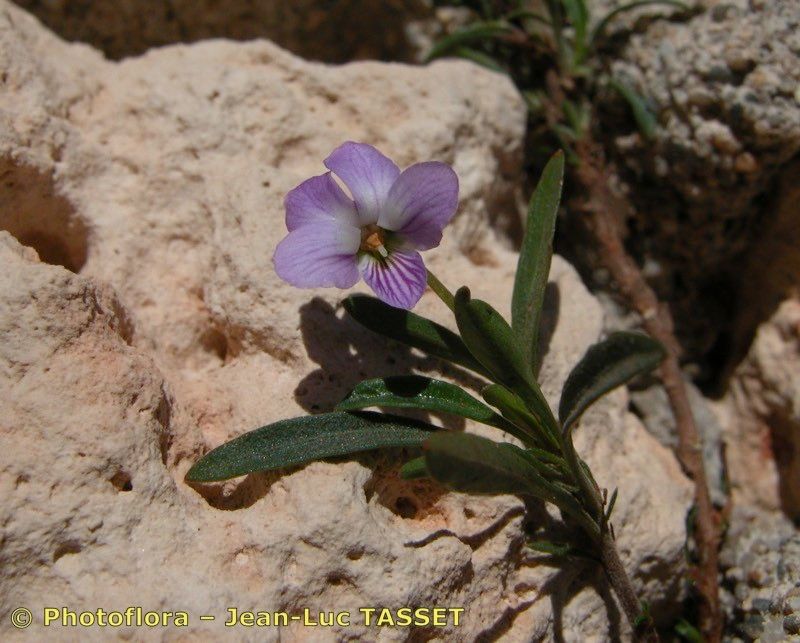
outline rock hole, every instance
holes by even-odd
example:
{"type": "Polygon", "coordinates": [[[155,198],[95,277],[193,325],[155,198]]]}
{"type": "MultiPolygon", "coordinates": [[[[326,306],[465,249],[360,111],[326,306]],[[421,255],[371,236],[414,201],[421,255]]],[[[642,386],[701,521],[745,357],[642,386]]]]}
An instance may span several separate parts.
{"type": "Polygon", "coordinates": [[[367,502],[377,502],[399,517],[408,520],[420,520],[432,514],[438,513],[435,507],[438,500],[445,490],[442,486],[428,479],[407,481],[400,478],[399,473],[400,466],[395,463],[391,469],[377,468],[366,482],[364,486],[364,491],[367,502]]]}
{"type": "Polygon", "coordinates": [[[359,560],[363,555],[363,551],[361,550],[351,550],[346,553],[348,559],[354,561],[359,560]]]}
{"type": "Polygon", "coordinates": [[[213,327],[206,330],[200,337],[200,342],[203,349],[207,352],[216,355],[224,363],[229,351],[228,338],[218,329],[213,327]]]}
{"type": "Polygon", "coordinates": [[[60,559],[67,555],[72,555],[80,553],[82,551],[82,547],[78,541],[71,540],[62,544],[54,550],[53,559],[54,564],[60,559]]]}
{"type": "Polygon", "coordinates": [[[339,572],[333,572],[327,575],[326,581],[329,585],[334,586],[339,586],[346,583],[350,582],[348,578],[343,574],[339,572]]]}
{"type": "Polygon", "coordinates": [[[8,231],[24,245],[34,248],[43,262],[64,267],[73,272],[79,272],[86,263],[88,252],[88,230],[84,222],[78,217],[69,201],[58,192],[52,178],[31,167],[16,164],[8,158],[0,159],[0,229],[8,231]]]}
{"type": "Polygon", "coordinates": [[[133,490],[131,475],[120,469],[110,480],[111,484],[120,492],[127,492],[133,490]]]}
{"type": "Polygon", "coordinates": [[[409,519],[415,517],[418,509],[413,500],[404,496],[400,496],[395,502],[395,509],[397,514],[403,518],[409,519]]]}

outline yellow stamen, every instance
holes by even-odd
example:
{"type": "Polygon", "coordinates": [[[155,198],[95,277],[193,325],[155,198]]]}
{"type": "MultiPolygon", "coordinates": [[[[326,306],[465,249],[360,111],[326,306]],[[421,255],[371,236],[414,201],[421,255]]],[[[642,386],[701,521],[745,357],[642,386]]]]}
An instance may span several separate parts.
{"type": "Polygon", "coordinates": [[[375,224],[370,224],[361,229],[361,243],[360,250],[372,253],[377,253],[384,258],[388,258],[388,252],[384,245],[385,239],[385,232],[375,224]]]}

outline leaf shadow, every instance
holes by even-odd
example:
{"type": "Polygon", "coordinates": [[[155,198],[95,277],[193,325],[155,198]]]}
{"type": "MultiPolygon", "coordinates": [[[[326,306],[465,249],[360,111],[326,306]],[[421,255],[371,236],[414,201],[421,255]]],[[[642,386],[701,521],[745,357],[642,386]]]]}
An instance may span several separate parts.
{"type": "MultiPolygon", "coordinates": [[[[300,327],[307,356],[319,366],[300,380],[294,392],[295,400],[306,411],[313,414],[331,411],[361,380],[373,378],[420,373],[433,377],[442,375],[464,387],[478,391],[485,383],[481,378],[461,368],[432,357],[424,356],[403,345],[383,337],[364,328],[351,318],[318,296],[300,307],[300,327]]],[[[430,421],[433,415],[445,429],[463,430],[465,423],[463,418],[411,409],[381,409],[423,421],[430,421]]]]}
{"type": "Polygon", "coordinates": [[[537,373],[548,353],[558,322],[560,312],[561,300],[560,290],[557,283],[550,281],[545,288],[543,303],[540,318],[540,322],[537,343],[537,352],[538,360],[537,373]]]}

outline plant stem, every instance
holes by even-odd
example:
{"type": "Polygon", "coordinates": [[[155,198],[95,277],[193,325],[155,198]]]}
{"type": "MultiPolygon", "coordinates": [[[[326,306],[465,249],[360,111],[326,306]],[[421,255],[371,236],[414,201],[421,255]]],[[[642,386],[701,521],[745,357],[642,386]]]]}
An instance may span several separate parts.
{"type": "Polygon", "coordinates": [[[661,304],[634,261],[624,248],[622,231],[624,218],[631,210],[630,204],[611,190],[611,172],[598,146],[590,141],[585,141],[576,149],[581,160],[575,172],[588,197],[583,208],[588,216],[585,220],[599,245],[599,255],[629,306],[640,314],[644,329],[665,346],[668,354],[661,366],[661,376],[675,420],[678,437],[677,457],[694,484],[694,501],[697,512],[696,526],[694,535],[699,559],[691,572],[699,597],[699,627],[706,640],[712,643],[721,640],[723,619],[719,598],[718,567],[718,555],[720,543],[720,518],[711,501],[702,454],[702,441],[693,416],[679,363],[680,346],[673,332],[673,322],[669,310],[661,304]]]}
{"type": "Polygon", "coordinates": [[[427,270],[427,284],[449,309],[454,312],[454,296],[430,270],[427,270]]]}
{"type": "MultiPolygon", "coordinates": [[[[699,559],[690,572],[699,598],[698,625],[708,643],[715,643],[722,638],[723,616],[719,600],[718,557],[720,542],[720,518],[711,501],[702,453],[702,441],[693,417],[679,363],[680,347],[673,330],[673,322],[669,310],[661,304],[623,244],[626,218],[634,211],[630,202],[612,189],[614,171],[605,158],[602,146],[591,138],[591,132],[587,131],[583,138],[575,143],[576,167],[574,173],[583,202],[578,205],[585,215],[581,219],[594,236],[600,260],[611,274],[628,306],[639,313],[646,331],[665,346],[667,354],[661,368],[661,376],[675,420],[678,443],[676,454],[684,470],[694,482],[694,502],[697,512],[695,538],[699,559]]],[[[544,118],[552,130],[564,119],[562,106],[565,98],[561,77],[555,69],[547,71],[545,82],[548,98],[544,103],[544,118]]]]}
{"type": "Polygon", "coordinates": [[[609,580],[619,600],[627,619],[634,631],[635,641],[659,642],[659,638],[651,617],[643,613],[642,606],[636,596],[635,592],[617,551],[615,541],[609,532],[605,531],[599,544],[602,564],[609,580]]]}

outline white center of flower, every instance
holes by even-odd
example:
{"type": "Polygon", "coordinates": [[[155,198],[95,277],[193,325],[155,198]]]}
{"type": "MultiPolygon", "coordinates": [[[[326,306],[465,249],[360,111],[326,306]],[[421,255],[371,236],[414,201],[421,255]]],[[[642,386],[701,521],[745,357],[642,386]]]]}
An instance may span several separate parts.
{"type": "Polygon", "coordinates": [[[388,258],[388,252],[385,246],[385,231],[375,224],[369,224],[361,229],[361,241],[360,250],[379,255],[384,258],[388,258]]]}

